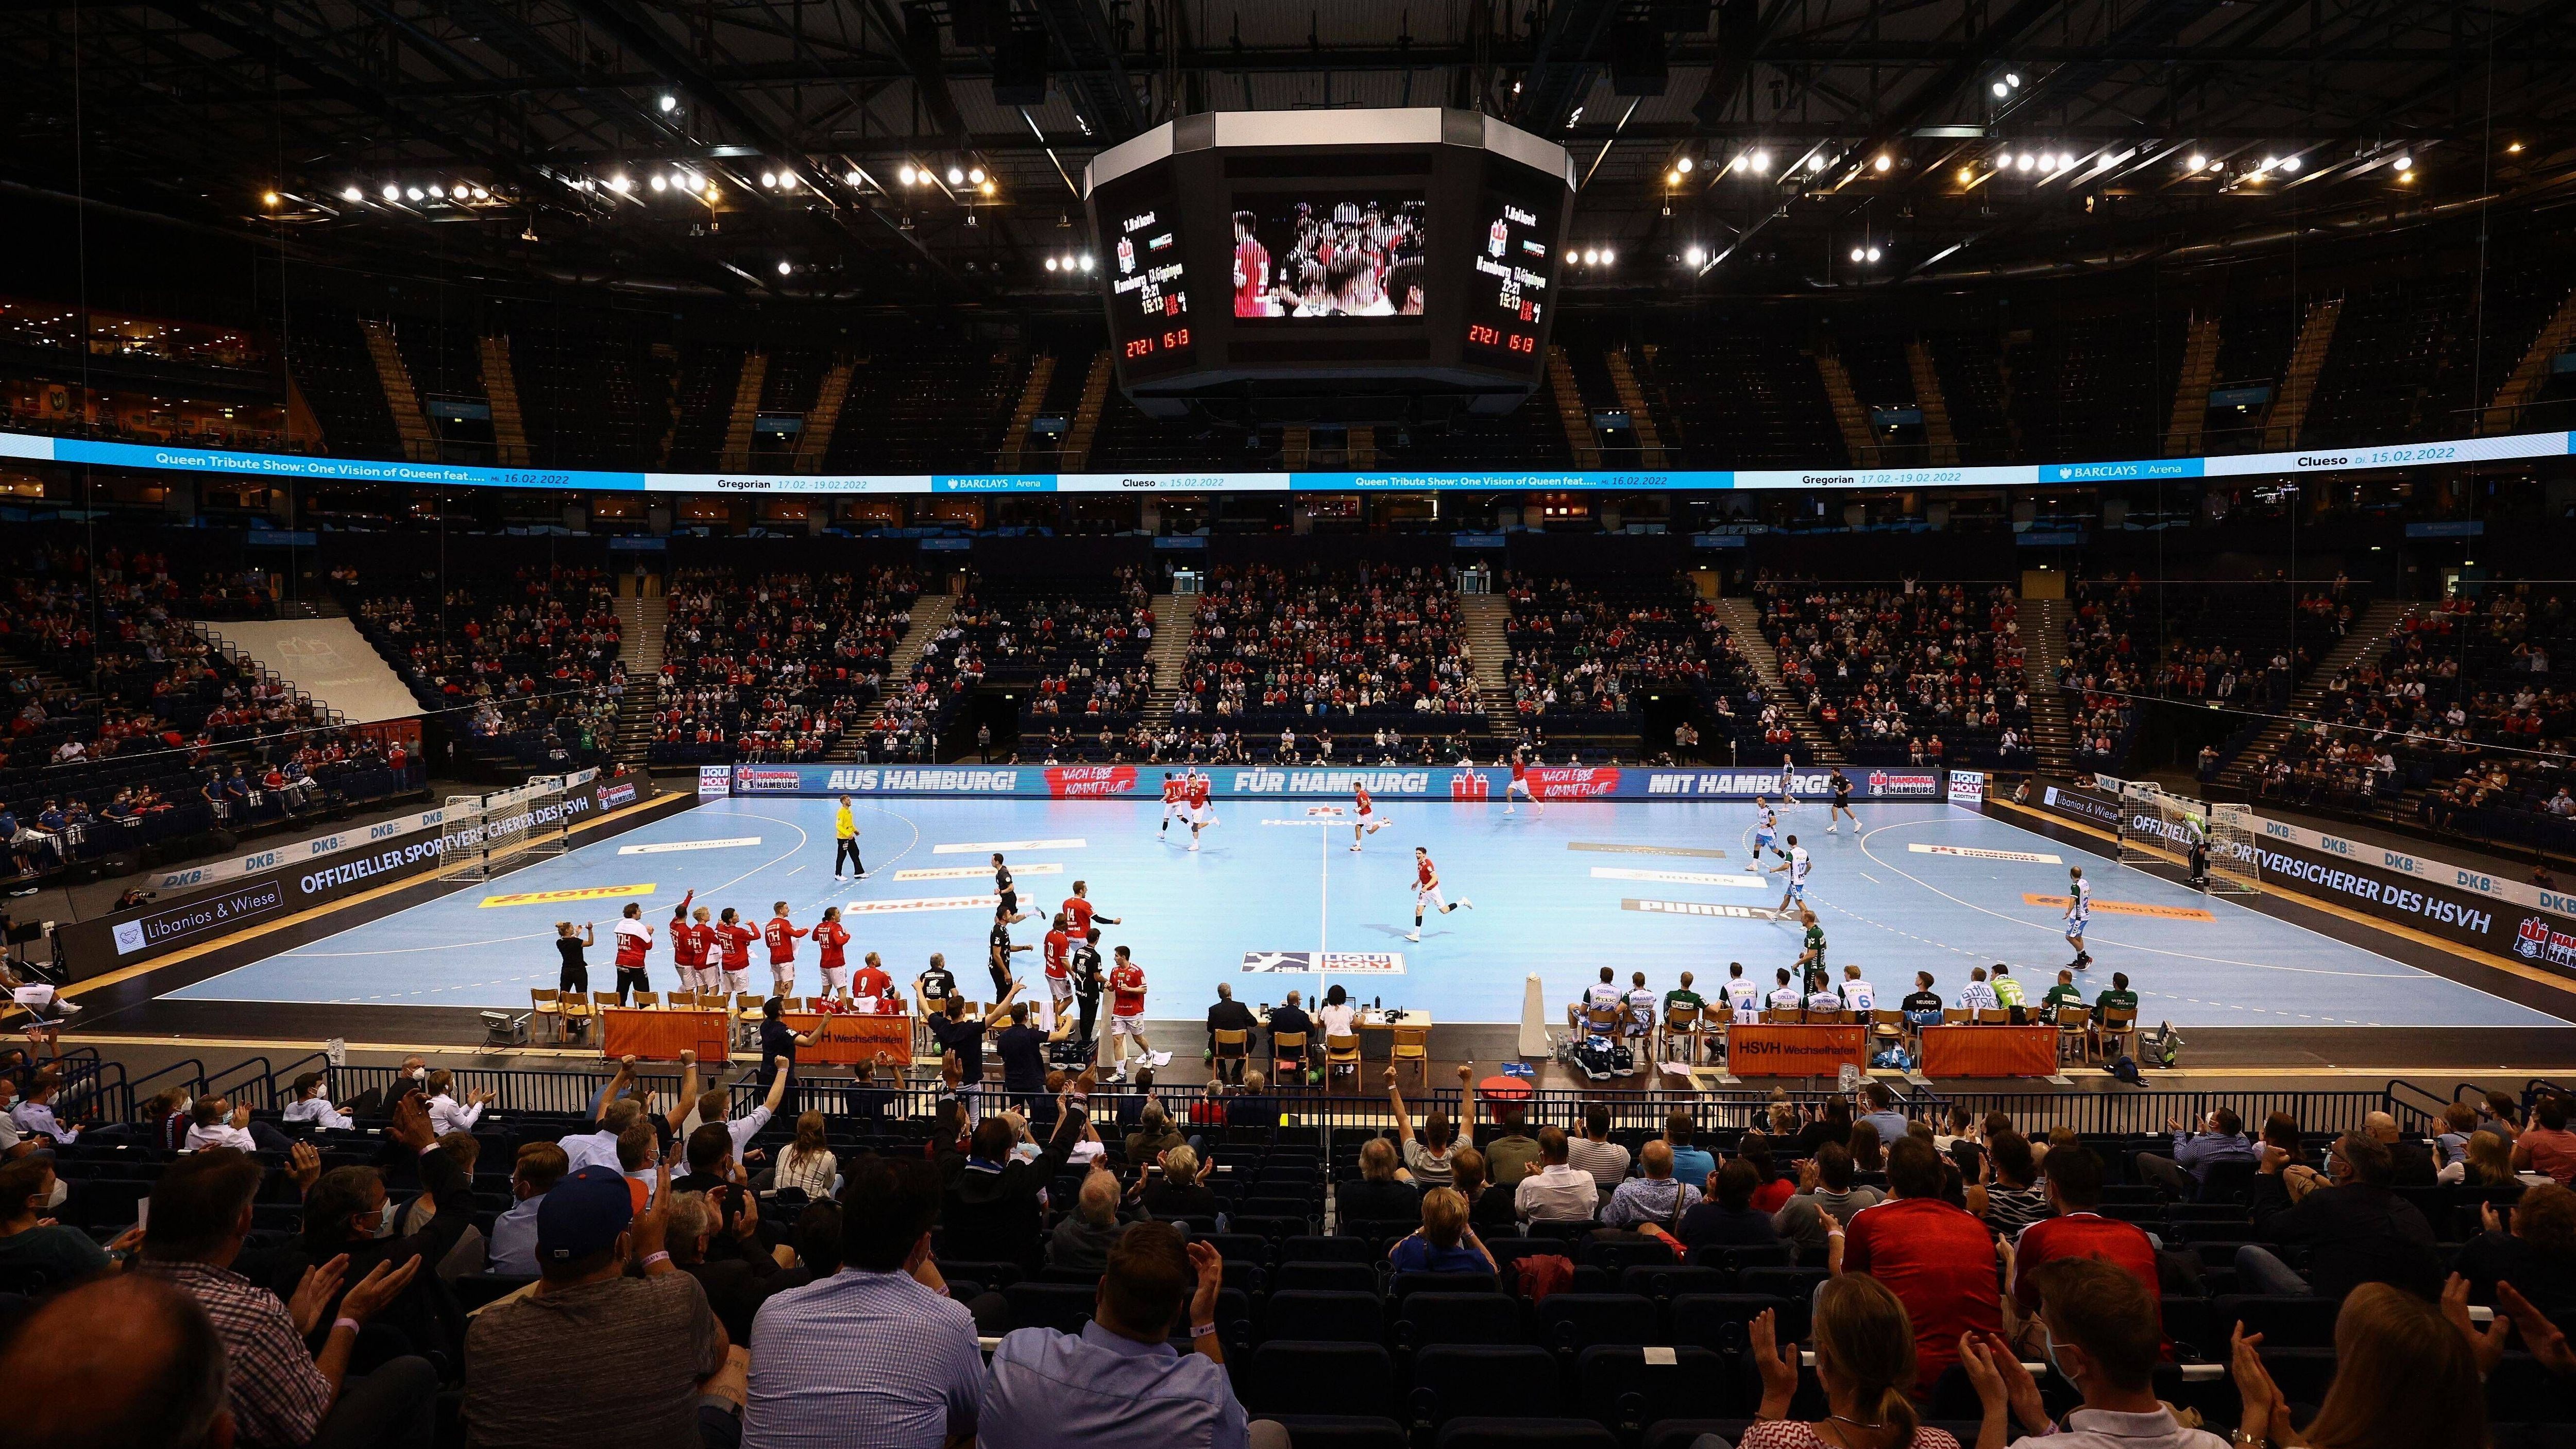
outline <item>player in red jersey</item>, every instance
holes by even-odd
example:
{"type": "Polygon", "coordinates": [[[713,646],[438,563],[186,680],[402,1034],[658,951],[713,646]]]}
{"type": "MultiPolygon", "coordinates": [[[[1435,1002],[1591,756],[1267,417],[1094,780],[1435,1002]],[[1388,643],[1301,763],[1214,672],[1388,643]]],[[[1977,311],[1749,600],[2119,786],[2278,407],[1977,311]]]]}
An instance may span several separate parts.
{"type": "Polygon", "coordinates": [[[653,938],[653,928],[642,919],[640,902],[628,902],[613,930],[615,947],[616,991],[621,1005],[629,1003],[629,991],[647,991],[647,959],[653,938]]]}
{"type": "Polygon", "coordinates": [[[692,921],[676,922],[672,928],[672,940],[681,988],[693,992],[720,988],[720,974],[711,966],[708,957],[716,942],[709,908],[696,908],[692,921]]]}
{"type": "Polygon", "coordinates": [[[1200,774],[1193,768],[1186,784],[1186,797],[1189,806],[1192,836],[1191,851],[1199,850],[1199,837],[1203,830],[1219,823],[1210,803],[1212,783],[1209,777],[1200,774]]]}
{"type": "Polygon", "coordinates": [[[823,995],[847,998],[849,994],[845,948],[853,937],[840,922],[840,907],[827,907],[820,922],[810,931],[819,951],[823,995]]]}
{"type": "Polygon", "coordinates": [[[1115,963],[1108,974],[1108,984],[1112,998],[1111,1032],[1112,1081],[1124,1081],[1126,1074],[1126,1041],[1132,1038],[1147,1060],[1151,1061],[1153,1050],[1143,1031],[1146,979],[1142,968],[1132,961],[1128,947],[1121,945],[1114,950],[1115,963]]]}
{"type": "Polygon", "coordinates": [[[850,992],[855,1000],[881,1003],[894,995],[895,988],[891,976],[883,968],[878,953],[870,952],[863,959],[863,964],[851,981],[850,992]]]}
{"type": "Polygon", "coordinates": [[[736,909],[729,907],[722,911],[713,930],[718,950],[723,991],[739,996],[748,992],[749,945],[760,938],[760,932],[740,921],[736,909]]]}
{"type": "Polygon", "coordinates": [[[1270,258],[1268,251],[1254,234],[1258,219],[1249,211],[1236,211],[1232,218],[1235,240],[1232,279],[1234,294],[1234,314],[1239,317],[1260,317],[1273,315],[1266,296],[1270,258]]]}
{"type": "MultiPolygon", "coordinates": [[[[1092,929],[1096,908],[1087,895],[1087,881],[1078,880],[1073,883],[1072,894],[1061,904],[1062,916],[1070,937],[1079,939],[1092,929]]],[[[1101,923],[1110,925],[1123,924],[1120,918],[1097,917],[1101,923]]]]}
{"type": "Polygon", "coordinates": [[[1165,772],[1162,783],[1162,818],[1158,833],[1167,837],[1169,824],[1177,817],[1188,823],[1188,810],[1185,800],[1185,786],[1180,777],[1170,772],[1165,772]]]}
{"type": "Polygon", "coordinates": [[[688,913],[694,898],[693,888],[674,909],[669,925],[670,937],[674,952],[674,963],[678,973],[680,990],[695,990],[694,981],[686,964],[687,950],[684,938],[688,935],[688,913]]]}
{"type": "Polygon", "coordinates": [[[1043,938],[1044,974],[1048,990],[1051,1016],[1047,1027],[1052,1030],[1055,1018],[1063,1014],[1072,1000],[1073,992],[1069,971],[1069,963],[1072,937],[1066,912],[1059,912],[1053,918],[1050,929],[1043,938]]]}
{"type": "Polygon", "coordinates": [[[1510,778],[1506,791],[1506,815],[1515,813],[1514,796],[1526,797],[1533,803],[1534,815],[1543,818],[1544,805],[1535,794],[1534,787],[1528,777],[1528,753],[1525,746],[1515,746],[1509,760],[1510,778]]]}
{"type": "Polygon", "coordinates": [[[1416,846],[1417,878],[1415,888],[1414,929],[1406,935],[1409,941],[1418,942],[1427,904],[1445,915],[1461,907],[1472,909],[1472,902],[1464,898],[1455,904],[1445,901],[1438,872],[1425,847],[1416,846]]]}
{"type": "Polygon", "coordinates": [[[794,927],[789,919],[789,904],[785,901],[776,901],[773,906],[773,915],[762,934],[768,947],[774,986],[773,994],[782,997],[792,997],[795,983],[794,942],[810,934],[809,930],[794,927]]]}
{"type": "Polygon", "coordinates": [[[1353,841],[1349,848],[1353,852],[1361,851],[1363,837],[1385,827],[1386,822],[1376,814],[1370,792],[1362,785],[1355,787],[1355,816],[1353,841]]]}

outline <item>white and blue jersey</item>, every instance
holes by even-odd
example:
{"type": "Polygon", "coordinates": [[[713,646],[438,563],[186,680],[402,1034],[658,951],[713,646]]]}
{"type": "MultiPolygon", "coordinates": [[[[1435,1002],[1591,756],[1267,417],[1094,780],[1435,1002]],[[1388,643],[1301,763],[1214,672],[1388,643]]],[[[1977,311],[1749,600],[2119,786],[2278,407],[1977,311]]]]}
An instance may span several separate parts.
{"type": "Polygon", "coordinates": [[[1756,855],[1773,848],[1777,830],[1776,815],[1766,806],[1759,811],[1753,830],[1753,848],[1756,855]]]}
{"type": "Polygon", "coordinates": [[[1803,846],[1792,846],[1788,853],[1789,871],[1788,896],[1793,903],[1803,903],[1811,864],[1810,856],[1803,846]]]}
{"type": "Polygon", "coordinates": [[[2069,902],[2065,917],[2070,935],[2081,935],[2089,917],[2090,884],[2078,878],[2070,883],[2069,902]]]}

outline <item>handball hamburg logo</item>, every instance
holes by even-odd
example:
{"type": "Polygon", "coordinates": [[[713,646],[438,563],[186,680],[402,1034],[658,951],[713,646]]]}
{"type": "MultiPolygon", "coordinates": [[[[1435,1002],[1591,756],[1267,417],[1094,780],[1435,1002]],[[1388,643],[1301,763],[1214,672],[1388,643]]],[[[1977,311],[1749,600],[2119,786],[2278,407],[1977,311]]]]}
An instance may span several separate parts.
{"type": "Polygon", "coordinates": [[[1122,237],[1117,246],[1116,253],[1120,272],[1124,274],[1133,272],[1135,263],[1135,247],[1132,239],[1122,237]]]}
{"type": "Polygon", "coordinates": [[[2516,953],[2526,959],[2545,962],[2556,966],[2576,968],[2576,934],[2555,930],[2545,918],[2531,915],[2519,927],[2515,947],[2516,953]]]}
{"type": "Polygon", "coordinates": [[[1506,220],[1498,219],[1492,223],[1489,231],[1488,250],[1491,256],[1498,259],[1504,256],[1507,249],[1508,239],[1508,226],[1506,220]]]}

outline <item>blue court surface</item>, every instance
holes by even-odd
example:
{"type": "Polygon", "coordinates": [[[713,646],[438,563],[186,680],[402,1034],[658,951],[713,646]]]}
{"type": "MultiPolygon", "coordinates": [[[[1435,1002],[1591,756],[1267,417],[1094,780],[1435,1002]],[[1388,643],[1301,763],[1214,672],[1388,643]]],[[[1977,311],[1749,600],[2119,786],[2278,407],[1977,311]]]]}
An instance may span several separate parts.
{"type": "MultiPolygon", "coordinates": [[[[556,984],[555,921],[597,922],[593,986],[609,985],[609,927],[627,899],[641,899],[656,930],[652,985],[676,984],[664,927],[685,890],[758,924],[783,897],[800,925],[839,903],[854,934],[851,960],[873,949],[907,985],[934,950],[983,998],[993,849],[1007,852],[1026,912],[1015,939],[1033,945],[1077,877],[1105,917],[1104,947],[1126,944],[1150,976],[1149,1016],[1197,1019],[1223,979],[1256,1006],[1324,983],[1311,952],[1334,952],[1332,978],[1361,997],[1428,1011],[1441,1023],[1515,1023],[1528,973],[1541,974],[1553,1017],[1604,964],[1668,990],[1687,968],[1710,995],[1733,959],[1763,982],[1798,955],[1799,927],[1768,918],[1786,877],[1746,873],[1753,811],[1743,804],[1567,802],[1507,817],[1500,803],[1380,802],[1388,825],[1354,855],[1343,805],[1308,800],[1220,800],[1221,822],[1192,854],[1180,826],[1159,836],[1160,802],[909,799],[860,805],[867,880],[832,881],[831,800],[722,799],[177,991],[177,999],[524,1008],[529,988],[556,984]],[[1414,845],[1429,847],[1450,901],[1473,901],[1410,941],[1414,845]],[[587,899],[496,902],[562,890],[594,892],[587,899]]],[[[1828,933],[1833,965],[1856,961],[1889,1005],[1926,969],[1952,1001],[1972,966],[2007,960],[2036,1000],[2072,953],[2061,937],[2067,865],[2081,864],[2094,887],[2088,991],[2124,970],[2142,997],[2142,1017],[2187,1026],[2545,1026],[2557,1018],[1946,804],[1863,804],[1861,829],[1825,835],[1825,807],[1810,803],[1782,815],[1815,859],[1809,897],[1828,933]]],[[[799,943],[801,990],[820,985],[811,943],[799,943]]],[[[1020,975],[1043,1001],[1035,951],[1014,958],[1020,975]]],[[[754,946],[753,981],[766,986],[765,952],[754,946]]]]}

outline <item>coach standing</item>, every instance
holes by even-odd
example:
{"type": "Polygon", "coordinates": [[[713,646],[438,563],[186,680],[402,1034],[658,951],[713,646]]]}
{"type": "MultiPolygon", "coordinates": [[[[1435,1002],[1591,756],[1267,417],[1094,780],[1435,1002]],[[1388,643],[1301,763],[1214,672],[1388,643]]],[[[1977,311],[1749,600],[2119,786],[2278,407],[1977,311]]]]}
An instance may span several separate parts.
{"type": "Polygon", "coordinates": [[[835,817],[836,850],[833,865],[833,873],[836,880],[840,878],[842,860],[846,856],[856,877],[864,879],[866,873],[860,854],[857,839],[859,832],[855,824],[851,797],[843,794],[839,799],[835,817]]]}

